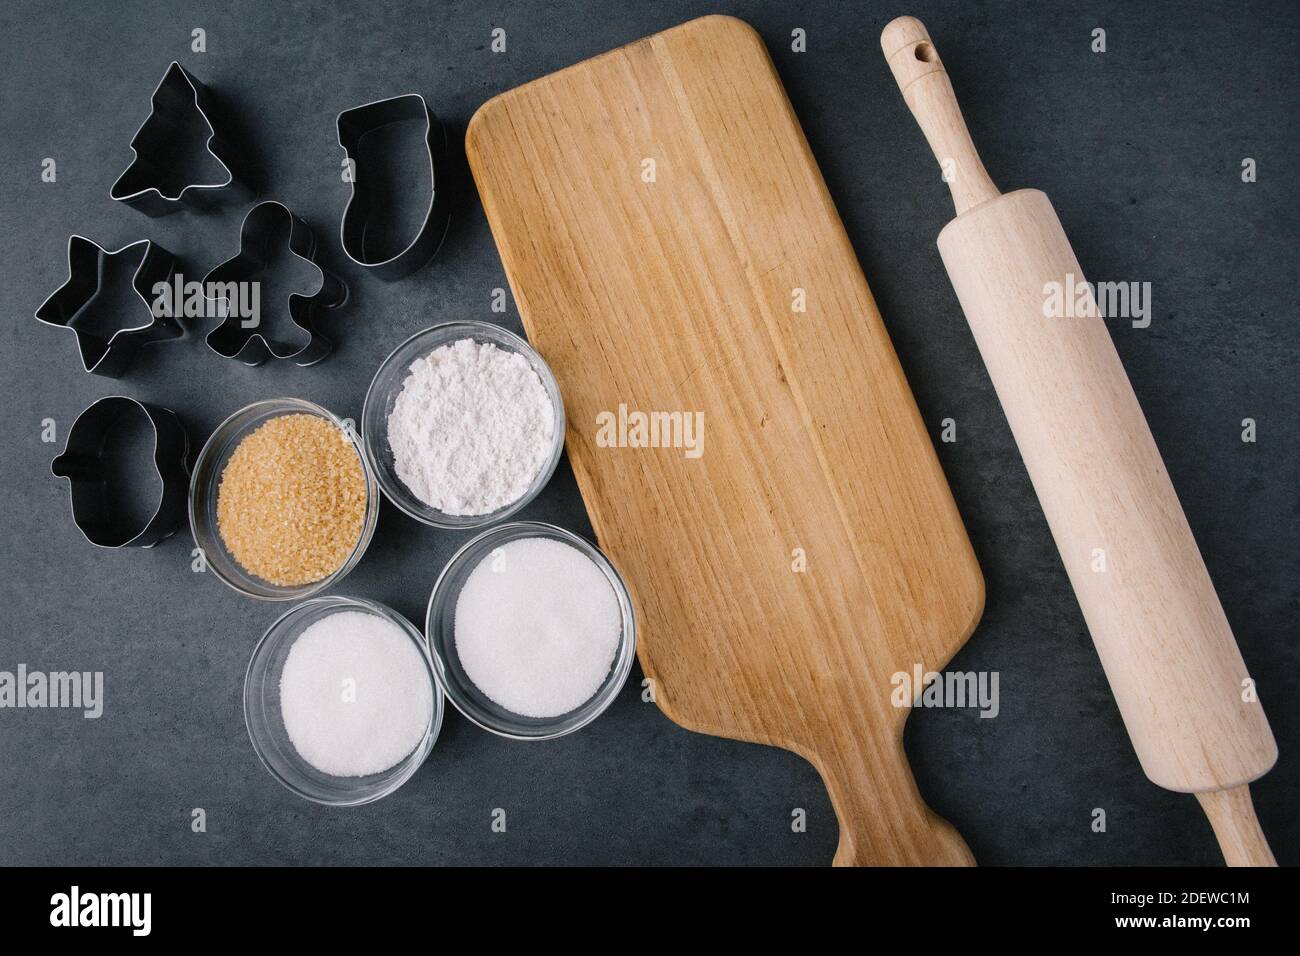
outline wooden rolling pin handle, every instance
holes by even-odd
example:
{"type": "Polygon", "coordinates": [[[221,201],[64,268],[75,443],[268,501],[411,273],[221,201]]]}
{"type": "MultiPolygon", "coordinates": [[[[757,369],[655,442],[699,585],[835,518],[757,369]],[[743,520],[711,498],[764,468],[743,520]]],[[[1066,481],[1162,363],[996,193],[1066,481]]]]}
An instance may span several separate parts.
{"type": "Polygon", "coordinates": [[[1277,864],[1256,816],[1248,785],[1242,785],[1222,790],[1198,792],[1196,796],[1211,824],[1228,867],[1275,867],[1277,864]]]}
{"type": "Polygon", "coordinates": [[[882,49],[907,105],[927,139],[949,186],[958,215],[999,196],[999,192],[984,168],[965,124],[950,80],[924,25],[916,18],[905,16],[891,21],[882,32],[881,41],[882,49]]]}

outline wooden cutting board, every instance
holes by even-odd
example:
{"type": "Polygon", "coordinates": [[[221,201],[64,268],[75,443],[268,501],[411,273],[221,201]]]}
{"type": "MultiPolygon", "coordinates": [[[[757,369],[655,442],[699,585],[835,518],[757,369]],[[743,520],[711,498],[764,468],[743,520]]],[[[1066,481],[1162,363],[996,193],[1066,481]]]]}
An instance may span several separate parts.
{"type": "Polygon", "coordinates": [[[895,706],[893,674],[942,668],[969,635],[983,610],[983,577],[864,276],[760,36],[738,19],[713,15],[676,27],[497,96],[476,112],[466,134],[468,158],[526,330],[559,379],[568,415],[567,451],[601,546],[625,575],[637,603],[640,660],[663,712],[690,730],[788,748],[813,762],[827,786],[841,826],[836,864],[968,864],[972,855],[954,829],[924,806],[900,742],[907,708],[895,706]],[[704,414],[702,454],[683,447],[620,447],[608,438],[638,441],[635,412],[704,414]]]}

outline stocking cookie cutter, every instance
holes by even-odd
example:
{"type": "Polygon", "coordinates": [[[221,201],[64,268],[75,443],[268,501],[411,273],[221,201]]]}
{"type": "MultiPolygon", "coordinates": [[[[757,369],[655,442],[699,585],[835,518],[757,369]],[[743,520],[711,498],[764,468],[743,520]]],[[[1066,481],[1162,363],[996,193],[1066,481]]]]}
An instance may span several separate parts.
{"type": "Polygon", "coordinates": [[[344,149],[351,171],[351,193],[343,215],[340,232],[343,249],[349,259],[387,282],[402,278],[428,262],[437,252],[449,228],[451,203],[444,181],[447,170],[447,143],[444,129],[421,95],[412,93],[359,105],[339,113],[336,119],[339,145],[344,149]],[[376,223],[376,208],[371,194],[370,175],[359,159],[362,142],[368,136],[394,123],[415,121],[424,123],[424,147],[427,155],[430,195],[422,224],[408,245],[396,254],[384,257],[368,254],[366,248],[367,231],[376,223]]]}

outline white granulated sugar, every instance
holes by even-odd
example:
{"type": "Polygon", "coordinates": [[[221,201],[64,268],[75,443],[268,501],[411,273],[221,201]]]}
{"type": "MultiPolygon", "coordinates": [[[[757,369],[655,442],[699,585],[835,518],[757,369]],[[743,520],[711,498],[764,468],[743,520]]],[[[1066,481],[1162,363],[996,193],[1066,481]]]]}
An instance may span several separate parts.
{"type": "Polygon", "coordinates": [[[554,408],[541,380],[524,355],[466,338],[440,347],[412,364],[387,421],[388,437],[398,477],[419,500],[445,514],[456,516],[489,514],[523,497],[551,455],[555,424],[554,408]]]}
{"type": "Polygon", "coordinates": [[[503,708],[525,717],[546,718],[562,715],[582,705],[596,693],[608,675],[621,639],[622,619],[617,596],[601,570],[584,553],[562,542],[544,538],[529,538],[510,541],[484,558],[467,577],[455,609],[454,636],[456,652],[466,673],[479,690],[503,708]]]}
{"type": "Polygon", "coordinates": [[[280,707],[286,731],[298,754],[316,769],[335,776],[352,777],[382,772],[400,762],[420,743],[432,719],[433,699],[426,663],[409,636],[395,624],[374,614],[358,611],[339,611],[310,624],[296,639],[287,656],[280,679],[280,707]]]}

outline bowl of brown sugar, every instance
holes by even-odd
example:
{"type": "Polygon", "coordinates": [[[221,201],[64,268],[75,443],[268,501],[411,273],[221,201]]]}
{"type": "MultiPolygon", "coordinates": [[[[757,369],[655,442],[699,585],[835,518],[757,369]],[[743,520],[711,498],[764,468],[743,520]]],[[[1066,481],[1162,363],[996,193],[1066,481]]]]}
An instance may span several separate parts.
{"type": "Polygon", "coordinates": [[[376,526],[380,499],[376,480],[366,461],[352,425],[319,406],[301,399],[281,398],[255,403],[237,411],[218,426],[199,454],[191,479],[189,506],[191,529],[199,550],[194,559],[236,591],[258,599],[274,601],[299,600],[332,585],[348,573],[364,554],[376,526]]]}

